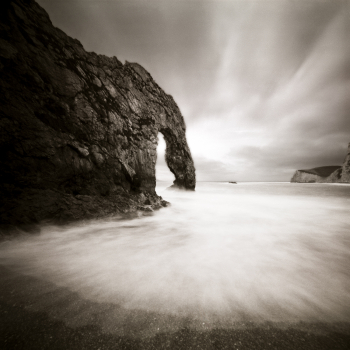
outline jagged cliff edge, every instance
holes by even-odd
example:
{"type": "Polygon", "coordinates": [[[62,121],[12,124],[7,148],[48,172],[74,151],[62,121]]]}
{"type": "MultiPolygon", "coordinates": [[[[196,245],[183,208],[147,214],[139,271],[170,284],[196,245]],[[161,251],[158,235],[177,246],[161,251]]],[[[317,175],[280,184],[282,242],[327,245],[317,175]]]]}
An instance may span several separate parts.
{"type": "Polygon", "coordinates": [[[348,150],[342,166],[327,166],[310,169],[301,170],[297,170],[292,177],[291,182],[306,183],[350,183],[350,142],[348,145],[348,150]]]}
{"type": "Polygon", "coordinates": [[[178,107],[171,96],[164,93],[146,70],[137,63],[122,63],[115,57],[108,57],[85,51],[79,41],[71,38],[59,29],[53,26],[47,13],[33,0],[7,0],[1,4],[0,25],[0,189],[0,217],[2,225],[21,225],[50,220],[61,222],[85,218],[94,218],[115,213],[141,209],[150,210],[166,204],[155,192],[156,179],[155,175],[156,151],[159,132],[163,134],[166,144],[166,162],[175,176],[174,186],[193,190],[195,186],[195,170],[185,133],[185,122],[178,107]]]}

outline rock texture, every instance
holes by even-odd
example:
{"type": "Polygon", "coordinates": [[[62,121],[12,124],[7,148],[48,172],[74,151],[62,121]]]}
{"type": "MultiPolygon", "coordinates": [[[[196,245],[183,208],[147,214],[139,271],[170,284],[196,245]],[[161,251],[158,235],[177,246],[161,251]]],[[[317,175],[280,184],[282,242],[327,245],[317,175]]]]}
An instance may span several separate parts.
{"type": "Polygon", "coordinates": [[[174,186],[193,190],[195,186],[195,169],[186,139],[184,118],[174,100],[161,89],[146,70],[137,63],[122,63],[115,57],[108,57],[85,51],[79,41],[71,38],[53,26],[46,12],[33,0],[4,0],[0,9],[0,123],[0,216],[2,224],[13,224],[30,223],[55,218],[61,220],[96,217],[122,211],[135,210],[140,206],[161,206],[161,199],[155,193],[155,169],[158,132],[162,133],[166,142],[166,162],[175,176],[174,186]]]}
{"type": "Polygon", "coordinates": [[[350,144],[349,142],[347,155],[342,166],[327,166],[310,169],[302,170],[297,170],[293,176],[290,182],[309,183],[350,183],[350,144]]]}

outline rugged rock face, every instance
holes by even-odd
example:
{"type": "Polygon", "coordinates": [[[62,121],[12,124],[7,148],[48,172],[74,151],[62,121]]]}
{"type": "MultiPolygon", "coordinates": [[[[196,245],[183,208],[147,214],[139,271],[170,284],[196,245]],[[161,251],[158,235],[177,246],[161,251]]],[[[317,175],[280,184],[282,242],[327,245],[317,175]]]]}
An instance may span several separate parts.
{"type": "Polygon", "coordinates": [[[145,203],[159,205],[161,201],[155,192],[155,169],[158,132],[162,133],[166,142],[166,162],[175,176],[174,186],[193,190],[195,186],[195,171],[190,151],[186,140],[184,119],[172,97],[163,92],[148,72],[137,63],[122,63],[116,58],[86,52],[80,43],[53,26],[46,12],[32,0],[7,0],[1,4],[0,45],[0,183],[0,214],[2,223],[28,223],[56,217],[64,220],[98,216],[120,211],[132,210],[145,203]]]}
{"type": "Polygon", "coordinates": [[[290,182],[309,183],[315,183],[313,182],[322,183],[350,183],[350,142],[348,148],[348,152],[346,157],[342,166],[327,166],[310,169],[302,170],[297,170],[293,176],[290,182]]]}

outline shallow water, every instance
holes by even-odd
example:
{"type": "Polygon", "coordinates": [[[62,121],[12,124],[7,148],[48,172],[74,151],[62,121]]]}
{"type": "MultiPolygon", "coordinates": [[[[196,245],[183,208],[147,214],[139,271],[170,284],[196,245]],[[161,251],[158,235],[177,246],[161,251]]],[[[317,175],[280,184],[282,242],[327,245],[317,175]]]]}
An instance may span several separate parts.
{"type": "Polygon", "coordinates": [[[174,331],[186,325],[197,329],[210,329],[214,327],[233,327],[249,322],[258,323],[268,321],[286,323],[301,322],[350,322],[350,186],[326,184],[254,183],[198,183],[195,193],[165,189],[170,184],[158,183],[157,192],[172,205],[151,214],[140,213],[127,220],[120,217],[64,227],[44,226],[40,234],[17,237],[0,243],[1,285],[13,302],[23,302],[28,311],[43,311],[73,327],[94,323],[105,332],[120,334],[151,335],[161,331],[174,331]]]}

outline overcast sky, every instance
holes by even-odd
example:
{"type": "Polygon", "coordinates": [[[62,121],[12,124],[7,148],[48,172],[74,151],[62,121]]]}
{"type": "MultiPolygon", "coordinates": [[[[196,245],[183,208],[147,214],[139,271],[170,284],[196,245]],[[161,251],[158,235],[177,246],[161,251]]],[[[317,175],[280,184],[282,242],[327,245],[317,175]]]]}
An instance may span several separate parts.
{"type": "MultiPolygon", "coordinates": [[[[350,2],[333,0],[107,0],[38,0],[39,4],[47,10],[54,25],[81,41],[87,51],[118,57],[122,61],[137,62],[147,69],[165,92],[173,96],[184,116],[187,127],[187,138],[195,164],[198,181],[289,181],[295,170],[327,165],[340,165],[344,159],[350,134],[350,2]]],[[[158,155],[157,178],[164,181],[173,178],[164,162],[164,142],[161,138],[158,155]]]]}

